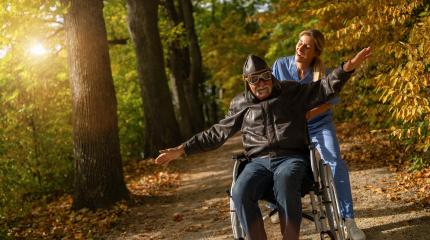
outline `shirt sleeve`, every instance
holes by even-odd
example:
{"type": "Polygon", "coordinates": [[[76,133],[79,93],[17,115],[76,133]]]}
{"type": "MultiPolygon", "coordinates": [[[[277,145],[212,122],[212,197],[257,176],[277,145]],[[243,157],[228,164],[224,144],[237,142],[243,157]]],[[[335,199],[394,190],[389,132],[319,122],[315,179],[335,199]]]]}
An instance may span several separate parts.
{"type": "Polygon", "coordinates": [[[276,79],[281,80],[280,73],[280,69],[279,65],[280,63],[280,59],[277,59],[273,65],[272,69],[272,73],[275,77],[276,79]]]}

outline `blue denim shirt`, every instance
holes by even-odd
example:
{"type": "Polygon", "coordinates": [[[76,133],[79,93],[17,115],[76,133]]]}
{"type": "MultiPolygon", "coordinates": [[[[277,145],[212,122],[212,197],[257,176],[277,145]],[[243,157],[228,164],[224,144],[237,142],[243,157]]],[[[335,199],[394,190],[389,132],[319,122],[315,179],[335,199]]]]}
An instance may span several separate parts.
{"type": "MultiPolygon", "coordinates": [[[[282,81],[285,80],[295,81],[304,84],[310,84],[313,80],[313,75],[312,71],[306,72],[303,80],[300,80],[295,62],[295,56],[295,55],[278,58],[273,65],[273,74],[277,79],[282,81]]],[[[317,131],[326,124],[330,123],[332,120],[332,109],[322,113],[312,119],[308,123],[308,127],[312,135],[312,131],[317,131]]],[[[340,98],[336,97],[330,101],[332,104],[336,104],[340,98]]],[[[330,70],[326,70],[326,75],[329,74],[330,70]]]]}

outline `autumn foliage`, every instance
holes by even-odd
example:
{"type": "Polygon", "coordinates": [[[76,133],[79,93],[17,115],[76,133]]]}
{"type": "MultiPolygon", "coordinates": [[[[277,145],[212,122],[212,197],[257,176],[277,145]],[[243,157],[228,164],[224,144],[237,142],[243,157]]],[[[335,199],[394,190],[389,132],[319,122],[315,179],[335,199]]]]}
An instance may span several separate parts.
{"type": "Polygon", "coordinates": [[[272,34],[269,43],[268,59],[274,59],[281,54],[292,53],[287,48],[293,49],[294,39],[298,36],[297,29],[315,28],[323,31],[326,38],[326,47],[323,58],[328,66],[333,66],[363,47],[372,46],[372,59],[356,73],[354,78],[342,94],[342,102],[338,108],[338,112],[342,112],[342,116],[352,116],[367,122],[373,127],[378,128],[388,129],[393,137],[404,144],[404,149],[417,159],[421,167],[429,164],[430,130],[430,105],[429,101],[430,87],[430,36],[430,6],[428,1],[405,1],[401,0],[385,1],[381,0],[373,1],[368,0],[354,1],[320,1],[316,2],[302,1],[286,1],[282,0],[272,5],[274,12],[262,14],[259,18],[261,23],[272,26],[272,34]]]}
{"type": "Polygon", "coordinates": [[[366,79],[367,87],[371,89],[370,94],[377,97],[377,102],[372,106],[367,106],[359,103],[354,111],[369,112],[366,108],[387,109],[383,112],[379,111],[378,122],[385,122],[387,118],[391,120],[388,125],[394,136],[406,141],[408,148],[425,153],[430,146],[429,122],[430,118],[429,92],[430,76],[430,43],[429,38],[430,28],[429,5],[422,1],[372,1],[372,5],[367,1],[357,1],[340,4],[332,4],[309,12],[319,16],[327,21],[321,21],[321,27],[333,26],[332,21],[343,21],[338,17],[344,17],[343,13],[351,13],[348,19],[343,19],[344,25],[333,29],[327,34],[328,41],[337,43],[328,45],[331,52],[354,50],[363,46],[372,46],[374,50],[373,61],[360,71],[364,74],[359,77],[366,79]],[[351,9],[357,9],[357,11],[348,11],[351,9]]]}
{"type": "MultiPolygon", "coordinates": [[[[195,26],[203,58],[204,83],[200,86],[205,107],[210,104],[220,117],[224,114],[231,99],[243,90],[242,67],[247,55],[251,53],[264,57],[270,65],[278,57],[293,54],[298,35],[302,30],[314,28],[322,31],[327,39],[322,58],[329,69],[350,57],[358,50],[368,46],[372,46],[372,58],[354,74],[342,93],[341,101],[335,108],[337,120],[356,123],[342,125],[343,143],[350,141],[352,147],[341,151],[347,161],[355,161],[364,167],[386,167],[398,173],[398,178],[390,187],[382,188],[367,186],[375,192],[386,194],[388,200],[400,201],[403,197],[429,207],[430,123],[430,4],[428,0],[360,0],[356,1],[254,0],[202,0],[193,2],[195,26]]],[[[129,207],[123,202],[108,210],[70,212],[72,181],[73,157],[71,98],[64,30],[62,18],[65,12],[58,0],[3,0],[0,8],[0,238],[13,237],[24,239],[43,238],[85,239],[102,236],[118,223],[118,219],[129,211],[129,207]],[[47,52],[34,54],[28,51],[34,43],[42,44],[47,52]]],[[[145,125],[134,48],[127,29],[127,12],[124,0],[104,1],[104,16],[109,41],[110,61],[118,106],[118,120],[121,154],[126,163],[125,171],[127,186],[133,194],[145,197],[162,194],[178,184],[178,175],[136,159],[143,159],[144,133],[145,125]]],[[[176,40],[186,47],[185,26],[169,26],[162,3],[159,7],[160,15],[158,25],[163,43],[166,63],[169,42],[176,40]]]]}

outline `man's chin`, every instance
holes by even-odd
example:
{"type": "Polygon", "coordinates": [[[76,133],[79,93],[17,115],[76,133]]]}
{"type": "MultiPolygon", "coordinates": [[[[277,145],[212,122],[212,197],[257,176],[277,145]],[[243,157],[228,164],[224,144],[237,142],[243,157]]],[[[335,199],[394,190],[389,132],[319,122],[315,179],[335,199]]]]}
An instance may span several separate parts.
{"type": "Polygon", "coordinates": [[[258,92],[256,95],[259,100],[263,100],[268,97],[270,96],[270,92],[268,91],[260,91],[262,92],[258,92]]]}
{"type": "Polygon", "coordinates": [[[261,95],[256,96],[257,98],[257,99],[261,100],[261,101],[266,99],[268,96],[264,95],[265,96],[261,95]]]}

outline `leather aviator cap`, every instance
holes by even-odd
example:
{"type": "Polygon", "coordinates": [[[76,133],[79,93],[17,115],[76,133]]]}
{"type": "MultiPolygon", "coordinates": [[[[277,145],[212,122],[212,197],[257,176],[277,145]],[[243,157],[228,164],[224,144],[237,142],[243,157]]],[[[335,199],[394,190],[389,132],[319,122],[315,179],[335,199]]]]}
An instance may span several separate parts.
{"type": "Polygon", "coordinates": [[[261,72],[265,70],[271,70],[263,59],[257,56],[250,54],[252,55],[248,55],[248,56],[243,67],[243,76],[248,76],[248,75],[261,72]]]}

